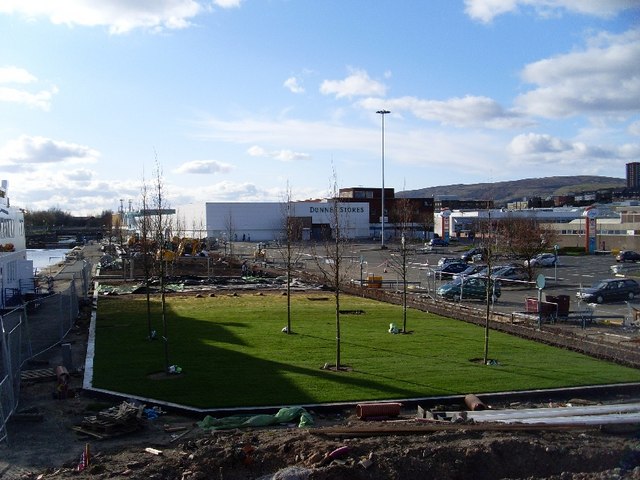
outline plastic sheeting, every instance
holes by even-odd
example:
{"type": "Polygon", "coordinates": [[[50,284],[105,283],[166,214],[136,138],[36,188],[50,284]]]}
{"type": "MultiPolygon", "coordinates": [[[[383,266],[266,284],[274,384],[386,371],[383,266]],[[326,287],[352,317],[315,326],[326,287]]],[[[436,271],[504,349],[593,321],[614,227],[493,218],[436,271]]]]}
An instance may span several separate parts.
{"type": "Polygon", "coordinates": [[[218,430],[240,428],[262,427],[287,423],[291,423],[297,421],[300,428],[313,425],[313,418],[303,407],[289,407],[282,408],[274,415],[267,414],[236,416],[231,416],[218,419],[208,415],[200,422],[196,424],[203,429],[218,430]]]}

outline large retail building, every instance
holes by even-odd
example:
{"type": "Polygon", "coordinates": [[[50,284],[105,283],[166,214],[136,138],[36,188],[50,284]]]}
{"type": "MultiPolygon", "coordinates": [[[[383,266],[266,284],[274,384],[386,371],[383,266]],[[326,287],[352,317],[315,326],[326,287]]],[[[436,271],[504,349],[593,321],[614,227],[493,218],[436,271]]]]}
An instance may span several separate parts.
{"type": "Polygon", "coordinates": [[[282,239],[285,235],[286,218],[291,218],[299,227],[298,231],[300,240],[318,240],[334,237],[338,228],[341,237],[352,239],[370,238],[369,207],[368,202],[345,202],[330,200],[321,201],[240,203],[224,202],[209,202],[202,204],[191,204],[176,208],[174,219],[174,232],[181,231],[183,236],[198,238],[209,237],[227,241],[249,241],[266,242],[282,239]]]}

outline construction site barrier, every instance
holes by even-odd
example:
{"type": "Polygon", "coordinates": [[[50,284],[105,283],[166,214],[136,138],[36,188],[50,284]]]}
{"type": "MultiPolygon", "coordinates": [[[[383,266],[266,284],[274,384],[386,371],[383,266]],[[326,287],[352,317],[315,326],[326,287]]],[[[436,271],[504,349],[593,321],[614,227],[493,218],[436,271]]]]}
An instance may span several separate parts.
{"type": "Polygon", "coordinates": [[[87,264],[77,278],[71,278],[67,287],[62,291],[32,300],[13,310],[0,315],[0,442],[8,440],[6,424],[16,409],[19,401],[21,372],[29,360],[59,344],[74,325],[79,313],[80,299],[87,297],[90,278],[91,265],[87,264]]]}

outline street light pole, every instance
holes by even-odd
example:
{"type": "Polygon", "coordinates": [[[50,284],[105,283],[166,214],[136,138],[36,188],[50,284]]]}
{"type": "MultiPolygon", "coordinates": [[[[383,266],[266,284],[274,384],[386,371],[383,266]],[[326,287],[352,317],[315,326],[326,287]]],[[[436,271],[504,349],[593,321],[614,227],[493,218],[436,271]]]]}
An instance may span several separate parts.
{"type": "Polygon", "coordinates": [[[386,110],[378,110],[376,113],[381,115],[382,121],[382,180],[381,203],[381,249],[385,249],[384,240],[384,220],[385,216],[384,207],[385,188],[384,175],[384,156],[385,152],[384,143],[385,140],[384,135],[384,121],[385,115],[391,113],[390,111],[386,110]]]}

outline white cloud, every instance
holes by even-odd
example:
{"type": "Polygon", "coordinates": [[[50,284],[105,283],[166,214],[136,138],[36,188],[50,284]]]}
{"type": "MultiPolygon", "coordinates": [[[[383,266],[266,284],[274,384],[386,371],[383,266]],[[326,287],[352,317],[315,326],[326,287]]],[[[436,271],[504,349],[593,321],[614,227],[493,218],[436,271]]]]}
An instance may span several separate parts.
{"type": "Polygon", "coordinates": [[[0,83],[16,83],[25,84],[34,82],[38,79],[26,70],[25,69],[13,66],[8,66],[4,67],[0,67],[0,83]]]}
{"type": "Polygon", "coordinates": [[[232,8],[239,7],[241,4],[243,0],[214,0],[213,3],[218,6],[222,8],[232,8]]]}
{"type": "Polygon", "coordinates": [[[603,161],[616,160],[627,160],[635,158],[640,152],[640,144],[634,145],[612,146],[600,146],[588,145],[582,142],[568,141],[546,134],[527,133],[519,135],[513,138],[508,147],[508,152],[522,160],[551,164],[556,162],[565,164],[603,161]]]}
{"type": "Polygon", "coordinates": [[[76,182],[88,182],[94,178],[94,172],[90,170],[83,168],[72,170],[65,170],[63,173],[64,176],[71,181],[76,182]]]}
{"type": "Polygon", "coordinates": [[[30,93],[26,91],[5,87],[0,87],[0,102],[15,103],[23,104],[34,108],[38,108],[47,112],[50,108],[53,95],[57,93],[57,88],[53,88],[48,91],[42,91],[35,93],[30,93]]]}
{"type": "Polygon", "coordinates": [[[350,98],[356,96],[384,96],[386,92],[386,86],[383,84],[370,78],[367,72],[363,70],[353,70],[349,76],[342,80],[324,80],[320,87],[320,92],[325,95],[334,95],[338,98],[346,97],[350,98]]]}
{"type": "Polygon", "coordinates": [[[8,175],[12,204],[32,210],[46,210],[52,207],[59,208],[74,215],[97,215],[106,210],[116,210],[119,206],[119,199],[136,199],[140,197],[140,181],[125,178],[106,180],[96,180],[96,173],[83,167],[75,169],[67,165],[64,169],[54,165],[39,165],[26,172],[12,169],[12,173],[8,175]]]}
{"type": "Polygon", "coordinates": [[[531,121],[523,118],[512,112],[507,111],[495,101],[489,98],[480,96],[467,96],[460,98],[454,98],[443,101],[418,99],[414,97],[405,97],[383,100],[372,98],[364,100],[358,103],[362,108],[373,111],[381,105],[392,111],[408,112],[420,119],[438,122],[447,125],[451,125],[459,127],[480,127],[498,129],[522,127],[531,125],[531,121]]]}
{"type": "Polygon", "coordinates": [[[267,191],[261,189],[253,183],[247,182],[239,182],[225,181],[200,189],[197,193],[197,199],[201,201],[218,201],[222,202],[229,201],[237,202],[264,201],[273,198],[267,191]]]}
{"type": "Polygon", "coordinates": [[[0,67],[0,102],[15,103],[22,104],[34,108],[38,108],[45,111],[49,110],[53,96],[59,92],[56,86],[52,86],[45,90],[33,93],[26,90],[2,85],[5,84],[19,84],[23,85],[37,82],[37,77],[26,70],[15,66],[0,67]]]}
{"type": "MultiPolygon", "coordinates": [[[[185,28],[191,25],[191,19],[204,11],[200,3],[194,0],[129,1],[115,0],[65,0],[52,2],[48,0],[3,0],[0,4],[0,13],[18,14],[30,19],[41,17],[46,17],[54,24],[64,24],[70,26],[107,26],[112,34],[122,34],[137,28],[160,29],[178,29],[185,28]]],[[[223,8],[234,7],[240,5],[240,0],[216,0],[215,4],[223,8]]]]}
{"type": "MultiPolygon", "coordinates": [[[[380,155],[380,126],[364,128],[349,126],[341,123],[307,122],[300,120],[275,121],[248,119],[232,121],[210,118],[202,122],[199,138],[203,140],[221,141],[239,144],[248,144],[247,150],[250,155],[266,157],[275,153],[260,145],[288,144],[293,148],[312,152],[309,157],[315,161],[304,164],[307,175],[317,175],[318,169],[327,168],[334,152],[340,152],[346,166],[341,170],[352,169],[361,173],[350,183],[359,184],[364,172],[368,173],[371,169],[371,159],[376,166],[380,155]]],[[[417,168],[428,178],[433,178],[434,172],[443,172],[442,164],[447,164],[447,171],[459,169],[467,176],[485,175],[493,163],[502,164],[504,160],[504,142],[492,135],[477,132],[461,131],[445,131],[441,129],[396,129],[394,117],[390,116],[385,136],[386,154],[390,162],[405,168],[417,168]]],[[[282,185],[290,178],[283,177],[282,185]]],[[[413,181],[420,182],[416,176],[413,181]]],[[[500,164],[499,169],[504,170],[500,164]]]]}
{"type": "Polygon", "coordinates": [[[284,162],[288,162],[302,160],[306,160],[312,157],[308,154],[304,153],[294,152],[290,150],[286,150],[268,151],[258,146],[253,146],[248,149],[247,153],[251,156],[258,157],[264,157],[273,158],[284,162]]]}
{"type": "Polygon", "coordinates": [[[304,93],[305,91],[304,87],[302,87],[299,83],[298,79],[295,77],[289,77],[284,83],[284,87],[288,89],[293,93],[304,93]]]}
{"type": "Polygon", "coordinates": [[[630,124],[627,130],[629,134],[636,136],[640,136],[640,120],[639,120],[630,124]]]}
{"type": "Polygon", "coordinates": [[[177,173],[202,174],[226,173],[232,170],[232,167],[228,164],[212,160],[197,160],[195,161],[187,162],[183,164],[174,171],[177,173]]]}
{"type": "Polygon", "coordinates": [[[582,114],[629,114],[637,111],[640,107],[640,28],[618,35],[601,34],[593,38],[585,50],[538,61],[526,66],[521,74],[524,81],[537,85],[537,88],[518,97],[515,103],[524,113],[550,118],[559,118],[582,114]]]}
{"type": "Polygon", "coordinates": [[[465,0],[465,12],[473,19],[486,23],[490,22],[499,15],[516,11],[521,7],[533,9],[539,16],[544,16],[556,15],[564,10],[569,12],[602,17],[611,17],[624,10],[638,7],[637,0],[465,0]]]}
{"type": "Polygon", "coordinates": [[[43,137],[22,135],[16,139],[10,141],[0,148],[0,165],[15,165],[25,167],[32,166],[38,164],[47,164],[74,161],[96,161],[99,156],[97,151],[86,146],[51,139],[43,137]]]}

